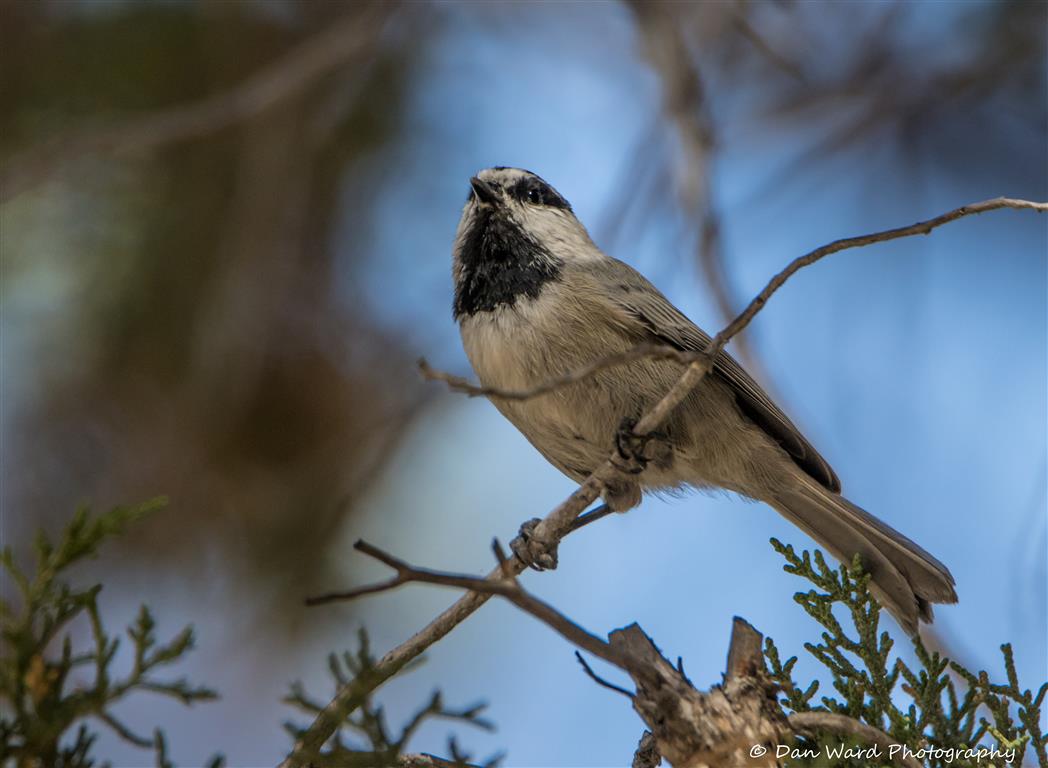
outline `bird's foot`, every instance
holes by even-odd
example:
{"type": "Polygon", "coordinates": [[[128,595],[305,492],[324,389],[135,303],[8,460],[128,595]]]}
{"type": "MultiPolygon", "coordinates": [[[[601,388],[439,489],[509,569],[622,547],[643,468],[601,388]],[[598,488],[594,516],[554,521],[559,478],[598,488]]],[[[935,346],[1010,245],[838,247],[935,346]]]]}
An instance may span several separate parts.
{"type": "Polygon", "coordinates": [[[668,464],[671,459],[672,450],[664,433],[652,432],[646,435],[637,435],[634,431],[636,420],[631,418],[624,418],[616,433],[615,440],[616,456],[613,460],[618,469],[627,474],[641,474],[650,462],[654,462],[658,465],[668,464]]]}
{"type": "Polygon", "coordinates": [[[558,562],[557,543],[548,541],[538,536],[535,530],[541,520],[538,518],[534,518],[521,525],[518,536],[510,542],[510,548],[514,553],[524,564],[537,571],[551,570],[556,569],[558,562]]]}

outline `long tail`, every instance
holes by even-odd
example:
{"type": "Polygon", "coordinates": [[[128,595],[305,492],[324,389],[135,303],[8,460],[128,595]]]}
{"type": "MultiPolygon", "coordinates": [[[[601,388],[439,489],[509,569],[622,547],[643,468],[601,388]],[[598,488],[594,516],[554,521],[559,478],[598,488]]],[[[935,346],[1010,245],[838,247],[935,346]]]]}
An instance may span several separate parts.
{"type": "Polygon", "coordinates": [[[768,502],[781,514],[807,533],[839,561],[848,562],[858,553],[866,570],[871,574],[871,592],[911,636],[917,634],[919,621],[932,622],[932,603],[957,603],[954,578],[944,565],[914,542],[841,496],[826,489],[799,471],[796,484],[768,502]]]}

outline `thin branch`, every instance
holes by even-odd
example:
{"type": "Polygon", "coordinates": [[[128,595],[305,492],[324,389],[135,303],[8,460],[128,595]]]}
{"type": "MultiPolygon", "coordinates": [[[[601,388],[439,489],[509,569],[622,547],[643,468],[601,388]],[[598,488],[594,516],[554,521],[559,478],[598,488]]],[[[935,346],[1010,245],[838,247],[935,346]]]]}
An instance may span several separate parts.
{"type": "Polygon", "coordinates": [[[908,226],[855,237],[840,239],[797,258],[771,280],[738,317],[715,337],[707,349],[719,351],[732,337],[747,326],[768,300],[794,273],[836,252],[921,234],[928,234],[936,228],[961,218],[1003,208],[1028,209],[1043,213],[1048,211],[1048,202],[1037,202],[1001,197],[962,206],[934,218],[908,226]]]}
{"type": "MultiPolygon", "coordinates": [[[[642,665],[646,674],[655,675],[655,671],[647,668],[648,657],[633,650],[639,642],[652,654],[658,654],[648,637],[636,626],[616,631],[612,636],[633,633],[634,642],[607,642],[587,632],[554,608],[523,589],[515,578],[495,580],[416,567],[366,542],[358,541],[354,547],[397,571],[396,578],[378,585],[310,600],[311,605],[326,601],[348,599],[408,583],[425,583],[452,587],[503,597],[522,610],[543,622],[571,643],[635,676],[641,672],[638,665],[642,665]]],[[[920,763],[906,753],[903,747],[882,731],[846,716],[827,712],[804,712],[787,717],[789,728],[798,734],[814,737],[823,732],[846,738],[855,738],[878,747],[894,762],[907,768],[920,768],[920,763]]],[[[733,625],[726,676],[727,686],[744,678],[755,679],[763,667],[763,658],[760,654],[761,634],[745,621],[736,616],[733,625]]],[[[586,673],[600,685],[632,699],[637,695],[598,676],[577,650],[575,656],[586,673]]],[[[496,541],[495,549],[501,571],[508,561],[496,541]]],[[[436,708],[435,702],[423,712],[432,713],[436,708]]]]}
{"type": "MultiPolygon", "coordinates": [[[[535,597],[521,587],[515,578],[499,581],[416,567],[366,542],[358,541],[354,547],[394,569],[398,576],[389,582],[369,588],[326,597],[325,600],[348,599],[404,583],[425,583],[447,586],[501,596],[556,631],[569,642],[605,660],[635,677],[640,673],[658,681],[658,665],[650,663],[652,658],[665,662],[649,638],[635,625],[612,633],[613,641],[609,643],[587,632],[551,606],[535,597]],[[638,643],[646,653],[637,652],[638,643]]],[[[920,764],[883,731],[846,716],[824,712],[808,712],[791,715],[786,722],[795,733],[815,737],[820,733],[828,733],[847,738],[854,738],[881,748],[894,762],[907,768],[919,768],[920,764]]],[[[763,664],[760,654],[761,634],[741,618],[734,619],[726,677],[728,687],[744,678],[753,680],[759,677],[763,664]]],[[[577,650],[575,656],[586,673],[598,684],[634,700],[637,695],[598,676],[577,650]]],[[[436,697],[404,730],[408,735],[425,716],[432,714],[455,714],[442,712],[436,697]]],[[[729,753],[746,740],[741,736],[717,753],[729,753]]],[[[658,746],[649,738],[645,750],[637,749],[648,758],[658,746]]],[[[500,569],[508,562],[496,541],[495,547],[500,569]]]]}
{"type": "Polygon", "coordinates": [[[492,544],[492,550],[504,579],[515,584],[517,583],[516,579],[518,574],[514,572],[511,559],[507,555],[498,539],[494,538],[492,544]]]}
{"type": "Polygon", "coordinates": [[[606,503],[601,505],[589,511],[578,516],[571,524],[570,532],[576,531],[587,525],[615,513],[606,503]]]}
{"type": "Polygon", "coordinates": [[[597,675],[579,651],[575,651],[576,658],[586,674],[595,682],[601,686],[625,696],[630,699],[634,698],[634,693],[624,688],[614,684],[597,675]]]}
{"type": "MultiPolygon", "coordinates": [[[[428,648],[444,637],[490,599],[491,594],[483,592],[468,592],[417,633],[385,654],[370,671],[367,680],[353,681],[339,689],[333,699],[318,714],[307,730],[296,742],[290,755],[280,763],[280,768],[302,765],[303,756],[316,753],[337,730],[341,722],[361,704],[365,696],[396,675],[406,665],[417,658],[428,648]]],[[[519,575],[526,567],[518,558],[510,561],[512,573],[519,575]]],[[[505,579],[504,568],[498,567],[488,574],[488,579],[496,580],[505,579]]]]}
{"type": "Polygon", "coordinates": [[[731,18],[742,37],[751,43],[757,51],[761,54],[776,68],[786,73],[800,85],[807,85],[807,78],[801,66],[787,56],[776,50],[756,29],[748,18],[744,9],[736,9],[731,18]]]}
{"type": "MultiPolygon", "coordinates": [[[[674,160],[663,159],[667,172],[676,178],[681,208],[687,218],[698,223],[697,258],[708,288],[724,322],[729,322],[737,313],[736,302],[732,300],[720,234],[720,218],[711,187],[711,177],[717,144],[717,129],[704,80],[700,56],[692,51],[682,26],[689,21],[688,15],[679,13],[679,7],[634,1],[626,3],[636,18],[647,59],[659,75],[663,95],[661,107],[666,122],[676,128],[680,151],[672,154],[674,160]]],[[[736,352],[752,373],[760,373],[746,336],[736,338],[736,352]]],[[[746,24],[745,9],[737,9],[729,15],[746,24]]],[[[639,145],[637,152],[641,157],[647,154],[651,141],[639,145]]]]}
{"type": "MultiPolygon", "coordinates": [[[[307,600],[308,605],[355,599],[361,595],[390,590],[405,583],[424,583],[452,587],[492,595],[499,595],[546,624],[574,645],[625,670],[624,659],[605,641],[587,632],[550,605],[535,597],[520,586],[515,578],[494,579],[440,571],[416,567],[364,541],[357,541],[353,547],[396,570],[397,576],[389,581],[350,591],[328,594],[307,600]]],[[[509,561],[502,559],[498,567],[500,573],[504,571],[509,561]]]]}
{"type": "MultiPolygon", "coordinates": [[[[903,227],[834,241],[795,259],[779,272],[729,325],[716,335],[703,351],[683,351],[669,346],[643,342],[626,351],[598,359],[573,371],[557,376],[526,389],[507,389],[474,385],[464,378],[432,369],[424,359],[418,362],[423,377],[432,381],[443,381],[454,391],[465,393],[470,397],[481,396],[510,400],[527,400],[588,379],[600,371],[645,359],[668,359],[683,364],[695,364],[715,354],[719,354],[731,339],[746,328],[772,295],[779,290],[793,274],[827,256],[840,251],[927,233],[943,225],[961,218],[1003,208],[1022,209],[1048,213],[1048,203],[1008,198],[996,198],[957,208],[934,218],[903,227]]],[[[642,434],[640,422],[634,432],[642,434]]],[[[667,411],[676,407],[676,402],[667,411]]]]}
{"type": "Polygon", "coordinates": [[[601,371],[645,359],[667,359],[686,365],[701,357],[703,353],[684,351],[667,345],[645,342],[621,353],[604,357],[576,370],[547,380],[533,387],[520,390],[512,390],[474,385],[465,378],[433,369],[424,358],[418,360],[418,369],[425,380],[445,382],[450,390],[466,394],[470,397],[482,396],[508,400],[526,400],[561,389],[566,386],[583,381],[601,371]]]}
{"type": "Polygon", "coordinates": [[[795,732],[815,738],[819,732],[832,734],[845,738],[855,738],[865,743],[877,746],[894,762],[907,768],[922,768],[922,764],[912,756],[907,754],[904,748],[881,730],[846,716],[827,712],[803,712],[790,715],[787,719],[788,724],[795,732]]]}
{"type": "Polygon", "coordinates": [[[0,202],[4,202],[43,180],[61,167],[85,155],[106,155],[127,152],[140,152],[209,134],[250,118],[303,91],[325,74],[355,57],[378,39],[380,26],[390,14],[388,5],[376,4],[359,13],[352,13],[334,23],[232,89],[192,103],[137,116],[118,124],[78,130],[47,140],[14,156],[0,170],[0,202]]]}
{"type": "Polygon", "coordinates": [[[116,733],[122,739],[140,748],[147,749],[153,747],[154,743],[153,739],[148,739],[136,734],[114,716],[107,711],[102,710],[94,714],[98,718],[116,733]]]}
{"type": "MultiPolygon", "coordinates": [[[[411,580],[399,574],[387,581],[361,587],[356,589],[331,592],[308,598],[304,601],[307,607],[313,607],[333,602],[338,602],[351,600],[368,595],[390,591],[397,587],[407,583],[411,580]]],[[[358,546],[363,542],[357,542],[358,546]]]]}
{"type": "MultiPolygon", "coordinates": [[[[1005,198],[999,198],[958,208],[933,219],[899,229],[835,241],[797,258],[771,280],[738,317],[712,339],[701,357],[692,362],[672,389],[633,428],[640,437],[654,431],[711,369],[711,362],[733,336],[747,326],[775,292],[798,270],[838,251],[918,234],[925,234],[942,225],[963,217],[1001,208],[1029,209],[1041,212],[1048,211],[1048,204],[1005,198]]],[[[408,640],[390,651],[377,663],[369,680],[369,690],[374,690],[467,618],[490,598],[490,591],[476,591],[466,594],[408,640]]],[[[571,530],[576,519],[602,492],[607,482],[621,476],[609,457],[565,500],[534,528],[531,535],[556,544],[571,530]]],[[[353,683],[341,688],[297,742],[292,752],[279,766],[285,768],[299,764],[299,755],[315,752],[334,734],[342,720],[359,704],[360,692],[353,683]]],[[[483,582],[488,583],[504,582],[509,571],[518,576],[526,567],[517,557],[504,566],[497,566],[483,582]]]]}

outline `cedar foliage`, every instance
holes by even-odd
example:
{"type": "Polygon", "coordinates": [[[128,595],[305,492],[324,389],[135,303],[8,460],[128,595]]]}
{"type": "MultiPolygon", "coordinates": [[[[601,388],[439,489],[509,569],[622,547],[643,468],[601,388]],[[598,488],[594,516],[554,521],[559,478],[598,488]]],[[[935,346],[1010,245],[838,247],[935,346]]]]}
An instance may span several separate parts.
{"type": "MultiPolygon", "coordinates": [[[[1047,682],[1034,693],[1018,684],[1011,644],[1001,645],[1006,682],[994,684],[986,671],[975,673],[925,647],[919,637],[912,638],[913,664],[891,654],[895,644],[888,632],[879,629],[880,607],[868,590],[870,576],[863,573],[858,557],[849,566],[829,567],[820,551],[799,553],[773,538],[771,544],[787,560],[783,569],[808,581],[814,588],[795,594],[794,599],[823,629],[819,642],[805,643],[806,650],[828,671],[835,695],[823,695],[813,704],[820,687],[818,679],[803,687],[792,678],[797,656],[784,661],[771,638],[766,639],[765,654],[772,679],[781,687],[783,708],[787,712],[825,711],[845,715],[884,731],[930,768],[988,765],[988,755],[980,761],[966,750],[981,748],[1003,752],[1014,750],[1013,764],[1020,766],[1029,750],[1042,766],[1048,765],[1048,736],[1040,731],[1040,710],[1048,688],[1047,682]],[[834,609],[847,617],[842,623],[834,609]]],[[[825,765],[827,750],[841,747],[835,741],[803,741],[797,749],[817,754],[818,758],[800,757],[787,761],[787,765],[825,765]]],[[[835,764],[843,768],[865,768],[871,764],[868,757],[842,755],[835,764]]]]}

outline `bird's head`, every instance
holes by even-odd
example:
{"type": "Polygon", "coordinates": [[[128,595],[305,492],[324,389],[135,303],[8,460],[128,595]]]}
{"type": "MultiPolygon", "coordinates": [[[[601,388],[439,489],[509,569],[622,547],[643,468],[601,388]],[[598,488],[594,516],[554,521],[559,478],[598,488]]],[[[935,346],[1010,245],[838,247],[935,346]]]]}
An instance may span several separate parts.
{"type": "Polygon", "coordinates": [[[454,311],[456,318],[513,304],[521,298],[536,297],[543,286],[557,276],[565,264],[575,260],[598,257],[599,253],[566,199],[538,175],[524,169],[495,167],[481,171],[470,180],[470,188],[457,231],[453,252],[453,272],[456,293],[454,311]]]}

